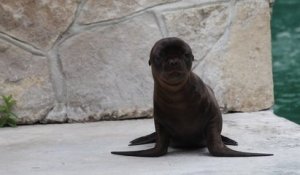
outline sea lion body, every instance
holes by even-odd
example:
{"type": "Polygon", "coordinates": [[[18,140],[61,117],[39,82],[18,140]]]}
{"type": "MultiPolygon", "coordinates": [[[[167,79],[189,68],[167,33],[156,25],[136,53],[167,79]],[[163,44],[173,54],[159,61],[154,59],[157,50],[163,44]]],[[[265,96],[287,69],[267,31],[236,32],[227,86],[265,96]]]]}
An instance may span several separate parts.
{"type": "Polygon", "coordinates": [[[169,146],[178,147],[208,147],[209,152],[215,156],[237,157],[260,156],[269,156],[273,154],[250,153],[235,151],[228,148],[225,144],[232,145],[238,145],[235,141],[221,135],[222,127],[222,116],[217,101],[211,88],[204,83],[198,76],[191,71],[192,62],[194,59],[191,48],[182,40],[178,38],[172,37],[162,39],[156,42],[151,51],[149,63],[151,67],[154,80],[154,98],[153,102],[154,108],[154,115],[155,133],[131,141],[131,145],[145,144],[155,142],[155,147],[147,150],[118,152],[111,152],[114,154],[130,156],[151,157],[161,156],[166,154],[169,146]]]}
{"type": "Polygon", "coordinates": [[[205,132],[205,127],[212,116],[217,112],[216,107],[214,104],[214,100],[208,96],[208,90],[204,84],[195,74],[191,73],[190,78],[182,88],[176,92],[168,92],[168,90],[165,90],[158,85],[155,87],[154,104],[154,116],[157,116],[157,122],[161,124],[167,131],[170,135],[172,145],[178,147],[191,147],[204,146],[205,132]],[[201,106],[205,106],[205,108],[201,108],[201,106]],[[200,92],[205,92],[203,94],[200,92]]]}

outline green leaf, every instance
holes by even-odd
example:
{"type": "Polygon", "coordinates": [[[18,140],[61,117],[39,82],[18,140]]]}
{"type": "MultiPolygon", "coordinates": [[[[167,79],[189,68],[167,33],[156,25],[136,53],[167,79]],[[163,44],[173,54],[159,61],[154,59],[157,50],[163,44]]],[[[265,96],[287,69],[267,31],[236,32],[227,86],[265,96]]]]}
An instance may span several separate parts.
{"type": "Polygon", "coordinates": [[[7,120],[7,124],[12,127],[16,127],[17,123],[16,124],[16,119],[12,118],[8,118],[7,120]]]}
{"type": "Polygon", "coordinates": [[[4,126],[8,125],[12,127],[15,127],[17,124],[17,115],[12,112],[12,107],[16,104],[16,100],[13,99],[12,95],[6,96],[2,95],[2,97],[4,104],[2,105],[0,105],[0,127],[4,127],[4,126]]]}
{"type": "Polygon", "coordinates": [[[7,118],[5,117],[1,117],[0,120],[0,127],[4,127],[7,122],[7,118]]]}
{"type": "Polygon", "coordinates": [[[0,116],[3,118],[9,118],[9,114],[8,113],[4,113],[0,116]]]}
{"type": "Polygon", "coordinates": [[[3,99],[6,104],[8,104],[11,98],[12,98],[11,94],[10,96],[2,96],[3,99]]]}
{"type": "Polygon", "coordinates": [[[6,107],[4,106],[0,106],[0,112],[6,112],[6,107]]]}
{"type": "Polygon", "coordinates": [[[8,118],[10,119],[8,120],[12,120],[16,122],[17,120],[17,118],[11,115],[10,114],[8,118]]]}
{"type": "Polygon", "coordinates": [[[15,114],[11,112],[8,114],[12,117],[17,118],[19,117],[15,114]]]}

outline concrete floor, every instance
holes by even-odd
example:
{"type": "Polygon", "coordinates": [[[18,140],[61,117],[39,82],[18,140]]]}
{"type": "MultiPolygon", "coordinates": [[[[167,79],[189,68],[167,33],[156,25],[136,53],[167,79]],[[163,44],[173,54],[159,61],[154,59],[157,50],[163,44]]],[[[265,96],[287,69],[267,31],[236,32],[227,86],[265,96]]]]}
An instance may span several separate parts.
{"type": "Polygon", "coordinates": [[[264,111],[266,112],[224,114],[224,125],[223,134],[239,142],[239,146],[233,148],[237,150],[274,153],[273,157],[227,158],[213,157],[209,155],[207,149],[189,150],[181,150],[169,149],[169,154],[165,156],[157,158],[149,158],[127,157],[111,155],[109,151],[128,150],[134,150],[148,148],[153,146],[152,144],[132,147],[126,146],[131,139],[150,133],[154,130],[152,119],[101,122],[81,124],[67,124],[22,126],[15,128],[4,128],[0,129],[0,175],[78,175],[144,175],[167,174],[174,175],[179,174],[190,175],[199,174],[242,175],[246,174],[253,175],[267,174],[272,175],[293,175],[300,174],[300,126],[284,119],[273,115],[272,111],[264,111]]]}

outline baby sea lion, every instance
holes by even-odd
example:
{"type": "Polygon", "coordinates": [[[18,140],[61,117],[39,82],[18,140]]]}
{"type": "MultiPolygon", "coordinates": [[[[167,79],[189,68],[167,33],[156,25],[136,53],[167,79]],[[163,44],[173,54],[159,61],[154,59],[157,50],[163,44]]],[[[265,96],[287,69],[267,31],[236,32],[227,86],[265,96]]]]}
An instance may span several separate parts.
{"type": "Polygon", "coordinates": [[[192,63],[194,59],[191,48],[187,43],[180,39],[175,37],[169,37],[157,41],[151,50],[149,64],[151,67],[154,80],[154,98],[153,102],[154,108],[154,116],[155,132],[149,135],[136,139],[131,142],[132,145],[143,144],[155,142],[154,148],[145,150],[135,151],[111,152],[113,154],[129,156],[152,157],[157,157],[166,154],[169,146],[184,148],[207,147],[211,155],[223,157],[239,157],[262,156],[271,156],[272,154],[241,152],[230,149],[224,144],[237,145],[235,141],[221,135],[222,125],[222,117],[220,109],[212,89],[205,84],[198,76],[191,71],[192,63]]]}

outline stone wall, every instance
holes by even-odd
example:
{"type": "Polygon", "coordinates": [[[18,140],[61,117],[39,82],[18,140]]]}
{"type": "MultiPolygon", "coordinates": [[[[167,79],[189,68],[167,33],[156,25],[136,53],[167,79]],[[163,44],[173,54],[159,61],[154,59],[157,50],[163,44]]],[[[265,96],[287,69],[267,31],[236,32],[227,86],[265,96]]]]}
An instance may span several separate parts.
{"type": "Polygon", "coordinates": [[[273,103],[273,90],[270,49],[270,0],[119,0],[0,0],[0,95],[7,95],[12,94],[17,101],[16,112],[20,117],[19,123],[81,122],[88,121],[146,117],[151,116],[153,83],[149,67],[147,63],[150,50],[155,41],[163,37],[176,36],[184,39],[191,45],[196,59],[193,65],[193,70],[207,83],[213,88],[223,111],[256,111],[271,107],[273,103]]]}

